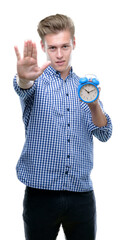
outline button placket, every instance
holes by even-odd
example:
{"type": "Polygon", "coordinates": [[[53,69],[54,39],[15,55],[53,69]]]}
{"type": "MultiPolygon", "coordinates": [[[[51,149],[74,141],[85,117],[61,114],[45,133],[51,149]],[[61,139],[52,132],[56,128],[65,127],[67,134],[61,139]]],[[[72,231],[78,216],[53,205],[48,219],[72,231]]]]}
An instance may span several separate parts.
{"type": "Polygon", "coordinates": [[[66,82],[65,89],[66,91],[65,92],[66,98],[65,96],[66,102],[66,147],[67,145],[66,151],[67,149],[66,154],[66,159],[65,172],[64,170],[65,177],[68,177],[69,173],[70,157],[70,104],[69,97],[69,93],[68,89],[69,90],[67,86],[67,84],[66,82]]]}
{"type": "Polygon", "coordinates": [[[65,174],[68,175],[70,167],[69,165],[66,165],[65,174]]]}

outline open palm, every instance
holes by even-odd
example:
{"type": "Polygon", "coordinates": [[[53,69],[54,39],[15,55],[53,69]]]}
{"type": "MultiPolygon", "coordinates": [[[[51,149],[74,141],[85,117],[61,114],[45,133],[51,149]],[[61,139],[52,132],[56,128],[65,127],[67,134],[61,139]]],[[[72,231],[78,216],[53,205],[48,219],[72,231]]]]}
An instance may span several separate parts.
{"type": "Polygon", "coordinates": [[[50,61],[47,61],[42,67],[38,67],[37,58],[37,53],[36,44],[29,40],[24,43],[24,47],[23,58],[21,58],[21,56],[19,52],[18,47],[15,46],[15,51],[17,58],[17,71],[19,78],[29,80],[33,80],[33,81],[42,74],[45,69],[50,65],[50,61]]]}

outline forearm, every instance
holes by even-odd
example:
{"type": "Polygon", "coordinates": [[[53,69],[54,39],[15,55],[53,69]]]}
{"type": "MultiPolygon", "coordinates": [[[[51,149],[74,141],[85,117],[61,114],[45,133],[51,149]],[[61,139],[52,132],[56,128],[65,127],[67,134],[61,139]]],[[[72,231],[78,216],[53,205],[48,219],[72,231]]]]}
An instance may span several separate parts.
{"type": "Polygon", "coordinates": [[[23,89],[28,89],[32,87],[34,83],[34,81],[33,81],[22,79],[21,80],[18,76],[18,74],[16,78],[18,86],[23,89]]]}
{"type": "Polygon", "coordinates": [[[32,87],[28,89],[24,89],[18,85],[17,80],[17,75],[15,75],[13,81],[13,85],[14,89],[20,98],[21,101],[25,103],[26,103],[27,99],[34,99],[34,95],[37,87],[37,80],[35,81],[32,87]]]}
{"type": "Polygon", "coordinates": [[[90,112],[91,110],[92,119],[93,123],[98,127],[103,127],[107,125],[107,121],[106,117],[101,108],[97,100],[97,103],[93,104],[89,104],[90,112]]]}

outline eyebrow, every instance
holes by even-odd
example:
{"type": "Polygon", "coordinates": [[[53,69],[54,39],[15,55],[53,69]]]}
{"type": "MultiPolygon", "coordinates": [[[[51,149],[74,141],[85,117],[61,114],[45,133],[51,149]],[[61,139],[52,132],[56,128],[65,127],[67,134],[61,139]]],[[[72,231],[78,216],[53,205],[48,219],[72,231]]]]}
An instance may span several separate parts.
{"type": "MultiPolygon", "coordinates": [[[[49,47],[53,47],[51,46],[55,47],[53,46],[57,47],[57,45],[55,44],[50,44],[52,45],[46,45],[49,47]]],[[[71,45],[71,43],[65,43],[61,44],[61,46],[67,45],[71,45]]]]}

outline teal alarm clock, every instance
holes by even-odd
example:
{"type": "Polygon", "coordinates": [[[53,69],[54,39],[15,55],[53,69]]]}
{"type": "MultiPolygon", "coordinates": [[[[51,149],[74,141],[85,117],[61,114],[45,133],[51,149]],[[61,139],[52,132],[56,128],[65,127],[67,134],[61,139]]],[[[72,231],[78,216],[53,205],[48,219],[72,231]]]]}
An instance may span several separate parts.
{"type": "Polygon", "coordinates": [[[98,88],[99,82],[95,75],[87,75],[83,78],[80,78],[79,82],[78,91],[79,98],[84,102],[87,103],[91,103],[93,102],[98,98],[99,94],[99,90],[98,88]]]}

